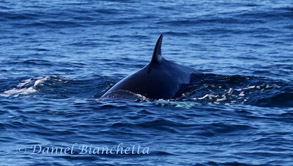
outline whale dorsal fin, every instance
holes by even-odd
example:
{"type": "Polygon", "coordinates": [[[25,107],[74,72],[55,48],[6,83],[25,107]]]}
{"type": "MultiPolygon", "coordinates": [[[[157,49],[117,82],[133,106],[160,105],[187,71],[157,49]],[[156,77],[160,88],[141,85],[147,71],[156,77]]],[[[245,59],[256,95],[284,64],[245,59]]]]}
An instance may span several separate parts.
{"type": "Polygon", "coordinates": [[[163,34],[161,34],[157,41],[157,42],[154,49],[152,58],[151,63],[159,63],[161,62],[163,58],[161,54],[161,47],[163,36],[163,34]]]}

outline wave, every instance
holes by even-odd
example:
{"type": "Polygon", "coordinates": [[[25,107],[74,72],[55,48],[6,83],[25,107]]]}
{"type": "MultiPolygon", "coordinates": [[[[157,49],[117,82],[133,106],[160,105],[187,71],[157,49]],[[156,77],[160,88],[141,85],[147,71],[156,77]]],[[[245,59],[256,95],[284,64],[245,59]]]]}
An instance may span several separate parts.
{"type": "Polygon", "coordinates": [[[291,93],[283,92],[285,93],[281,93],[275,94],[269,97],[265,97],[260,99],[256,101],[256,105],[266,107],[293,107],[293,92],[291,93]]]}
{"type": "Polygon", "coordinates": [[[54,75],[48,76],[43,76],[21,80],[19,82],[17,85],[13,86],[7,90],[4,88],[9,84],[3,84],[1,89],[4,89],[0,96],[5,97],[27,97],[40,96],[50,98],[66,98],[75,97],[92,98],[99,95],[104,91],[99,91],[96,89],[106,89],[109,84],[104,77],[100,77],[91,79],[77,80],[58,76],[54,75]]]}
{"type": "Polygon", "coordinates": [[[27,79],[18,84],[16,87],[9,90],[5,90],[4,92],[0,94],[0,96],[5,97],[19,97],[21,95],[27,95],[32,94],[37,92],[36,86],[43,84],[45,81],[49,79],[49,76],[46,77],[39,77],[35,79],[29,78],[31,79],[27,79]]]}
{"type": "MultiPolygon", "coordinates": [[[[191,79],[191,83],[187,85],[182,86],[176,95],[175,99],[165,100],[157,100],[162,104],[166,102],[172,103],[172,101],[176,101],[175,106],[189,108],[193,106],[192,102],[207,104],[232,105],[241,105],[245,104],[266,107],[293,107],[293,85],[292,85],[281,80],[274,80],[258,77],[234,75],[236,76],[230,76],[210,74],[194,74],[191,79]]],[[[53,75],[51,76],[47,76],[32,78],[30,78],[23,80],[15,86],[0,93],[0,96],[5,97],[13,97],[41,95],[46,97],[55,98],[82,97],[87,98],[98,98],[108,89],[115,84],[115,80],[110,80],[106,77],[102,77],[86,80],[74,80],[53,75]]],[[[137,94],[131,94],[133,95],[126,99],[136,99],[137,102],[145,102],[154,101],[137,94]]]]}
{"type": "Polygon", "coordinates": [[[188,101],[194,101],[202,103],[215,104],[231,105],[232,104],[246,104],[253,105],[271,107],[269,106],[286,107],[291,107],[293,100],[293,90],[292,85],[283,81],[279,80],[272,80],[260,77],[244,76],[234,75],[236,76],[230,76],[210,74],[197,74],[192,76],[191,84],[182,86],[180,90],[177,94],[177,98],[181,100],[188,101]]]}

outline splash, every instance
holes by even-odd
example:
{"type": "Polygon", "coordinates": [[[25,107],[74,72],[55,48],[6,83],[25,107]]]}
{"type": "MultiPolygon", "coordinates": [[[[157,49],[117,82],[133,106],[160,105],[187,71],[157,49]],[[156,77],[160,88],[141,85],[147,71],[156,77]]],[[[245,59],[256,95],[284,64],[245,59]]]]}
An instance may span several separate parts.
{"type": "Polygon", "coordinates": [[[16,86],[16,87],[9,90],[7,90],[2,93],[0,93],[0,96],[5,97],[19,97],[21,95],[27,95],[35,93],[39,92],[38,91],[36,87],[41,86],[45,83],[44,82],[48,80],[52,77],[57,77],[55,76],[46,76],[44,77],[30,78],[23,81],[16,86]]]}
{"type": "Polygon", "coordinates": [[[193,75],[191,84],[185,86],[179,91],[178,98],[179,100],[190,101],[195,101],[200,103],[215,104],[227,105],[242,104],[265,106],[273,104],[273,106],[292,106],[292,90],[293,92],[292,84],[285,82],[281,80],[273,80],[260,77],[244,76],[234,75],[236,76],[231,76],[208,74],[199,74],[197,75],[193,75]]]}

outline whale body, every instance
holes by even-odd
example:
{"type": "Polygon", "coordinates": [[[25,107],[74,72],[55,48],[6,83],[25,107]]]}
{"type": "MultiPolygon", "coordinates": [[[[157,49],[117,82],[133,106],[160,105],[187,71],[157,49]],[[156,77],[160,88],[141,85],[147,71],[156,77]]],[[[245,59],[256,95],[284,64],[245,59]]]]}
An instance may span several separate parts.
{"type": "Polygon", "coordinates": [[[120,81],[107,91],[101,98],[125,98],[126,96],[135,94],[143,96],[150,99],[170,99],[175,98],[178,91],[182,85],[190,83],[191,74],[195,73],[195,70],[189,67],[183,66],[167,60],[162,57],[161,52],[161,47],[163,36],[162,33],[156,43],[150,63],[135,73],[128,76],[120,81]]]}

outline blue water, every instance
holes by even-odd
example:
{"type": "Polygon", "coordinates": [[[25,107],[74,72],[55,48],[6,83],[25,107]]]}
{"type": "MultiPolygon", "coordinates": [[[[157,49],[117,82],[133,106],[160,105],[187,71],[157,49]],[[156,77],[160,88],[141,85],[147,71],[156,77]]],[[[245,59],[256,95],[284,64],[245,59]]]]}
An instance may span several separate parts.
{"type": "Polygon", "coordinates": [[[106,0],[100,1],[54,0],[33,1],[1,0],[0,5],[0,149],[0,165],[23,165],[28,166],[41,165],[172,165],[215,166],[280,166],[291,166],[293,161],[293,0],[273,1],[268,0],[226,1],[162,1],[106,0]],[[99,100],[100,96],[122,78],[146,65],[150,60],[156,40],[162,32],[164,36],[162,52],[166,59],[194,68],[202,74],[193,75],[191,84],[182,87],[179,98],[169,100],[147,100],[139,101],[115,100],[99,100]],[[56,153],[51,153],[50,148],[69,149],[56,153]],[[107,149],[115,149],[111,154],[107,149]],[[98,147],[107,150],[98,151],[98,147]]]}

